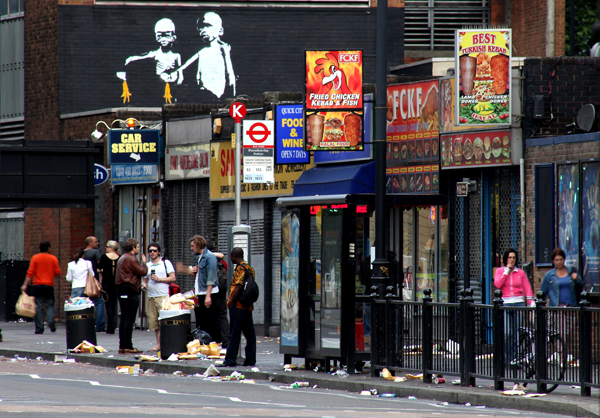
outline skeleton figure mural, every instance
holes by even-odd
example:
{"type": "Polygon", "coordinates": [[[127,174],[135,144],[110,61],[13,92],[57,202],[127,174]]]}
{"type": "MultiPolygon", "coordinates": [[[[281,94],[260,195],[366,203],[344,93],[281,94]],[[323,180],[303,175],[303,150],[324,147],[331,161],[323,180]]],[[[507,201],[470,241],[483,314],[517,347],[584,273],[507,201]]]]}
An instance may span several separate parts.
{"type": "MultiPolygon", "coordinates": [[[[142,60],[151,59],[156,60],[156,74],[166,83],[164,93],[165,103],[172,103],[172,97],[169,83],[174,83],[181,84],[183,81],[183,73],[180,71],[172,71],[181,65],[181,57],[179,53],[175,53],[171,50],[177,38],[174,23],[169,18],[163,18],[156,23],[155,28],[155,39],[161,45],[157,50],[148,52],[141,55],[134,55],[127,58],[124,65],[126,66],[133,62],[142,60]]],[[[116,76],[123,80],[123,103],[129,102],[131,95],[127,83],[127,72],[118,72],[116,76]]]]}
{"type": "Polygon", "coordinates": [[[204,17],[197,20],[197,30],[205,46],[195,54],[182,66],[175,70],[181,72],[198,60],[198,65],[196,77],[198,84],[202,90],[207,90],[219,98],[223,96],[228,88],[228,93],[234,96],[236,95],[236,80],[231,59],[231,46],[220,39],[224,32],[222,24],[222,20],[218,14],[213,12],[207,12],[204,17]]]}

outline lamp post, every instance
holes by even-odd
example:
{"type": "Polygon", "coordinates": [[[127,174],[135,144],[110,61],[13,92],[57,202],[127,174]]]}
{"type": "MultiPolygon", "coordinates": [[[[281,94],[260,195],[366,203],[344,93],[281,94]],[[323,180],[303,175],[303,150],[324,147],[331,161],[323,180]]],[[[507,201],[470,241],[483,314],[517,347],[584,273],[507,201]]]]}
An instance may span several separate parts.
{"type": "Polygon", "coordinates": [[[384,298],[386,286],[389,282],[389,273],[388,262],[386,258],[386,235],[385,180],[385,164],[386,119],[387,61],[387,0],[377,0],[377,7],[376,72],[376,107],[375,111],[376,123],[375,156],[376,160],[375,195],[375,227],[376,231],[375,252],[375,260],[373,261],[372,284],[378,287],[379,298],[384,298]]]}

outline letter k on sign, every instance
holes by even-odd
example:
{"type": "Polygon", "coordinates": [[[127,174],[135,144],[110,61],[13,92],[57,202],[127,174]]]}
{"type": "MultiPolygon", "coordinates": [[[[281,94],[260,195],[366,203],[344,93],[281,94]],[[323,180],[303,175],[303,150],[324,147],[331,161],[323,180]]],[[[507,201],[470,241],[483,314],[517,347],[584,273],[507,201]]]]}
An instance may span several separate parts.
{"type": "Polygon", "coordinates": [[[245,117],[246,113],[246,106],[243,104],[239,102],[235,102],[231,104],[229,111],[230,116],[234,119],[235,119],[236,123],[240,123],[241,119],[245,117]]]}

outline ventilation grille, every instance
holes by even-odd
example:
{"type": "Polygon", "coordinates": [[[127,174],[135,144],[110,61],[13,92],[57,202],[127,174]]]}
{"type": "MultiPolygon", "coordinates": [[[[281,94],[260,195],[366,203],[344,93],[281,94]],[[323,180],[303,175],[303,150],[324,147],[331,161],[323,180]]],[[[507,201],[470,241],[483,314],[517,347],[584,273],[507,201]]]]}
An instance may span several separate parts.
{"type": "Polygon", "coordinates": [[[456,0],[452,1],[436,0],[421,1],[405,0],[405,47],[416,49],[454,49],[455,30],[462,29],[466,27],[486,27],[490,20],[490,8],[487,0],[474,1],[470,0],[456,0]]]}

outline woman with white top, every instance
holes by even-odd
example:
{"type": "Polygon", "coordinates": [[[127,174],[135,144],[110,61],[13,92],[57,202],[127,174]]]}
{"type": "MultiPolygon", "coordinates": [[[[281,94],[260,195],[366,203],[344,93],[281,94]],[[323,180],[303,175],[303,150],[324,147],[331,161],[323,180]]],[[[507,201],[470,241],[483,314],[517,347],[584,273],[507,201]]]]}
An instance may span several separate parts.
{"type": "Polygon", "coordinates": [[[71,298],[78,297],[85,297],[84,292],[87,281],[88,273],[94,275],[92,265],[90,261],[83,259],[84,250],[81,246],[73,252],[73,261],[69,262],[67,272],[66,279],[68,282],[72,282],[71,298]]]}

